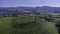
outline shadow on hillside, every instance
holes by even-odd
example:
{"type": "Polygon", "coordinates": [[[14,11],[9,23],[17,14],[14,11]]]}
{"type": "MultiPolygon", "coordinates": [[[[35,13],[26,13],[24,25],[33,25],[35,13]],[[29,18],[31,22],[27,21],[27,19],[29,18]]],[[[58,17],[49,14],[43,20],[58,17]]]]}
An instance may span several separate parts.
{"type": "Polygon", "coordinates": [[[60,21],[57,21],[55,25],[57,27],[58,31],[59,34],[60,34],[60,21]]]}
{"type": "Polygon", "coordinates": [[[36,22],[29,22],[29,23],[18,24],[16,25],[16,24],[15,25],[12,25],[12,28],[16,29],[11,32],[17,34],[17,31],[19,34],[34,34],[34,33],[37,34],[38,33],[39,34],[41,32],[39,30],[40,29],[40,23],[36,23],[36,22]],[[18,30],[16,31],[16,30],[18,30]],[[19,31],[19,32],[18,31],[19,31]]]}
{"type": "Polygon", "coordinates": [[[30,23],[21,23],[23,24],[16,23],[13,25],[11,26],[14,28],[18,28],[22,29],[29,28],[39,28],[40,24],[41,23],[32,22],[28,22],[30,23]]]}

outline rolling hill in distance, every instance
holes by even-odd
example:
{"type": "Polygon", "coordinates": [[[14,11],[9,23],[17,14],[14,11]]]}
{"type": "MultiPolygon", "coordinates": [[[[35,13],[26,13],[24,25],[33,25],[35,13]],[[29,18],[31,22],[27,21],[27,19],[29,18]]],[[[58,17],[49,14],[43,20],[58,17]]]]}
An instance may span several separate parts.
{"type": "Polygon", "coordinates": [[[19,14],[19,11],[30,11],[34,13],[35,12],[39,12],[37,11],[41,12],[39,11],[47,12],[45,11],[49,12],[58,13],[60,13],[60,7],[52,7],[48,6],[36,7],[29,7],[20,6],[16,7],[0,7],[0,13],[3,12],[1,13],[6,12],[4,13],[8,12],[6,13],[11,12],[18,12],[19,14]]]}

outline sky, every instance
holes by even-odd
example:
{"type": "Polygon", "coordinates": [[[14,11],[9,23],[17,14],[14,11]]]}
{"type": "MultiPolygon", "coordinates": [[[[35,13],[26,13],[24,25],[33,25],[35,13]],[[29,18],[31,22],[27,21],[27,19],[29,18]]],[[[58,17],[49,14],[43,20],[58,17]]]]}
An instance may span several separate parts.
{"type": "Polygon", "coordinates": [[[43,6],[49,6],[56,7],[60,7],[60,0],[0,0],[0,7],[11,7],[24,6],[30,7],[43,6]]]}

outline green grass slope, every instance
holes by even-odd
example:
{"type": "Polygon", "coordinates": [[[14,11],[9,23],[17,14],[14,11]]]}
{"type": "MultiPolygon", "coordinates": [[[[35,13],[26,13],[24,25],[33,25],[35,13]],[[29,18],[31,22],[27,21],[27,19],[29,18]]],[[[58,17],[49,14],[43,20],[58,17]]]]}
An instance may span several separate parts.
{"type": "Polygon", "coordinates": [[[32,16],[22,16],[18,17],[6,17],[0,18],[0,34],[58,34],[58,33],[53,23],[46,21],[47,20],[37,18],[35,23],[30,23],[28,22],[32,22],[34,20],[32,16]],[[20,27],[17,27],[16,23],[18,22],[18,24],[20,24],[28,23],[30,24],[25,25],[27,24],[23,25],[22,24],[22,28],[20,25],[17,25],[20,27]]]}

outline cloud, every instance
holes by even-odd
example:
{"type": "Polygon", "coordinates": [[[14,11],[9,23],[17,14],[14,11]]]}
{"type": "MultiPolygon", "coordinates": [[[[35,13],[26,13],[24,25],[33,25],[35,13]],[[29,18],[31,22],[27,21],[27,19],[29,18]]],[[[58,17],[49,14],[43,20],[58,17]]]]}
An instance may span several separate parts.
{"type": "Polygon", "coordinates": [[[58,0],[1,0],[0,2],[0,6],[60,6],[60,0],[56,1],[58,0]]]}

